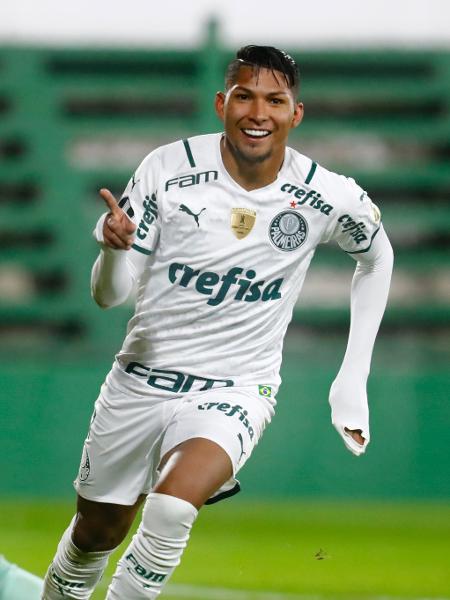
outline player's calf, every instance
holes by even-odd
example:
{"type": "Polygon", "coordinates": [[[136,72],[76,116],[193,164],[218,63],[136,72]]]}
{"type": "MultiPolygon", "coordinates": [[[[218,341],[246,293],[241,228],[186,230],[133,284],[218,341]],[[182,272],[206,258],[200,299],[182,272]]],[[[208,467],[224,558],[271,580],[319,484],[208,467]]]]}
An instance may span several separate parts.
{"type": "Polygon", "coordinates": [[[61,539],[54,559],[47,572],[45,579],[42,600],[66,600],[73,599],[84,600],[89,598],[102,575],[111,553],[122,541],[126,535],[138,509],[145,497],[141,495],[134,505],[128,506],[91,501],[78,496],[77,507],[77,515],[73,520],[61,539]]]}
{"type": "Polygon", "coordinates": [[[107,600],[152,600],[158,597],[161,590],[180,561],[183,551],[187,544],[192,526],[198,513],[197,509],[187,501],[166,494],[150,493],[144,509],[141,525],[121,559],[108,591],[107,600]]]}
{"type": "Polygon", "coordinates": [[[60,542],[54,559],[47,572],[44,582],[42,600],[85,600],[89,599],[96,585],[100,579],[107,565],[109,557],[113,550],[109,550],[97,552],[85,552],[79,549],[72,541],[72,533],[75,517],[64,534],[60,542]]]}

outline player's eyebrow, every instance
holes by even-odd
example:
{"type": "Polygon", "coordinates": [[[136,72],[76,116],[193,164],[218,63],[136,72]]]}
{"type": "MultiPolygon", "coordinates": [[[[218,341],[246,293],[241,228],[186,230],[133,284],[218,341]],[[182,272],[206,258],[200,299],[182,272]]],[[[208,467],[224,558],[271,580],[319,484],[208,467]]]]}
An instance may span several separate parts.
{"type": "Polygon", "coordinates": [[[232,87],[233,92],[234,91],[244,91],[248,93],[252,93],[252,91],[244,86],[238,85],[236,85],[232,87]]]}
{"type": "MultiPolygon", "coordinates": [[[[287,96],[289,96],[289,91],[287,90],[275,90],[264,94],[269,97],[270,97],[282,95],[287,96]]],[[[254,94],[254,90],[247,88],[241,85],[237,85],[231,89],[234,92],[239,91],[243,91],[249,94],[254,94]]]]}
{"type": "Polygon", "coordinates": [[[289,96],[289,91],[281,90],[279,91],[270,92],[266,95],[271,97],[276,96],[282,95],[285,96],[289,96]]]}

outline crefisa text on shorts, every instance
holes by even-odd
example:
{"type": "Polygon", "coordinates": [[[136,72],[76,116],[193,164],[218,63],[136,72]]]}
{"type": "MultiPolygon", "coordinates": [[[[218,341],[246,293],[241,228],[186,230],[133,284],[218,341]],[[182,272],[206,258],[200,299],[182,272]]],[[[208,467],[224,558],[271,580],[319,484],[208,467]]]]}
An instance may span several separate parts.
{"type": "Polygon", "coordinates": [[[249,421],[247,417],[248,413],[249,412],[239,405],[232,405],[228,403],[224,402],[206,402],[197,406],[198,410],[208,410],[215,409],[221,412],[228,417],[232,417],[236,415],[243,424],[244,427],[246,428],[250,438],[252,440],[254,436],[254,430],[249,421]]]}

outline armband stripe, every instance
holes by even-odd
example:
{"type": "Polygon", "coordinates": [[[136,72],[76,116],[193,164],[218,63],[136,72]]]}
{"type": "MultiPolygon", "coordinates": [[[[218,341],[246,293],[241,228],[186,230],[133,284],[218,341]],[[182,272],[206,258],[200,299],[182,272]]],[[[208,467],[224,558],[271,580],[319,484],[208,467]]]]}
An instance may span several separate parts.
{"type": "Polygon", "coordinates": [[[123,196],[118,203],[118,206],[131,218],[135,217],[134,216],[134,211],[132,207],[131,206],[128,196],[123,196]]]}
{"type": "Polygon", "coordinates": [[[317,163],[313,161],[309,172],[305,180],[305,184],[309,184],[311,181],[315,173],[317,167],[317,163]]]}
{"type": "Polygon", "coordinates": [[[183,142],[186,153],[191,167],[196,167],[196,164],[190,147],[189,142],[187,139],[183,139],[183,142]]]}
{"type": "Polygon", "coordinates": [[[151,255],[152,253],[153,252],[149,250],[139,246],[136,244],[132,244],[131,248],[132,247],[135,250],[146,255],[151,255]]]}
{"type": "Polygon", "coordinates": [[[377,228],[373,234],[371,238],[369,246],[366,249],[353,251],[348,252],[346,251],[347,254],[351,254],[364,253],[370,250],[371,247],[374,239],[381,227],[381,224],[380,227],[377,228]]]}

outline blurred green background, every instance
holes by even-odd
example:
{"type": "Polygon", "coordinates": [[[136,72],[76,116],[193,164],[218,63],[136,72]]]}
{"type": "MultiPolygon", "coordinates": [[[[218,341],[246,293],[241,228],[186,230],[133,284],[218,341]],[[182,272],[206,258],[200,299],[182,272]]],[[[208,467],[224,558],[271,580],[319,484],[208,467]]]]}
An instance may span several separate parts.
{"type": "MultiPolygon", "coordinates": [[[[349,286],[355,262],[334,247],[319,247],[286,340],[277,415],[241,476],[243,500],[230,501],[230,507],[211,508],[199,524],[198,538],[175,580],[254,590],[271,590],[361,598],[371,594],[440,597],[450,593],[450,517],[449,386],[450,342],[450,204],[450,51],[297,51],[290,49],[301,69],[301,98],[305,103],[305,122],[293,133],[290,144],[326,167],[356,178],[379,206],[397,257],[391,299],[376,347],[369,387],[372,441],[365,457],[357,459],[348,453],[330,424],[327,392],[344,353],[348,323],[349,286]],[[323,539],[329,540],[331,560],[308,562],[323,539]],[[222,568],[235,554],[238,544],[241,562],[222,568]],[[230,524],[235,518],[242,526],[230,537],[230,524]],[[208,546],[209,535],[218,537],[217,550],[208,546]],[[269,565],[285,556],[285,568],[269,565]],[[355,555],[361,559],[360,569],[353,569],[355,555]],[[200,568],[206,554],[209,569],[200,568]],[[249,565],[261,555],[256,570],[249,565]]],[[[0,552],[42,574],[71,511],[72,481],[77,471],[81,446],[97,392],[121,342],[132,305],[102,312],[89,297],[89,275],[97,250],[90,233],[103,207],[96,190],[107,186],[119,195],[137,164],[154,147],[181,137],[220,129],[212,108],[213,93],[221,88],[224,68],[234,52],[219,45],[216,25],[211,24],[199,48],[137,50],[0,47],[0,401],[1,405],[0,552]]]]}

